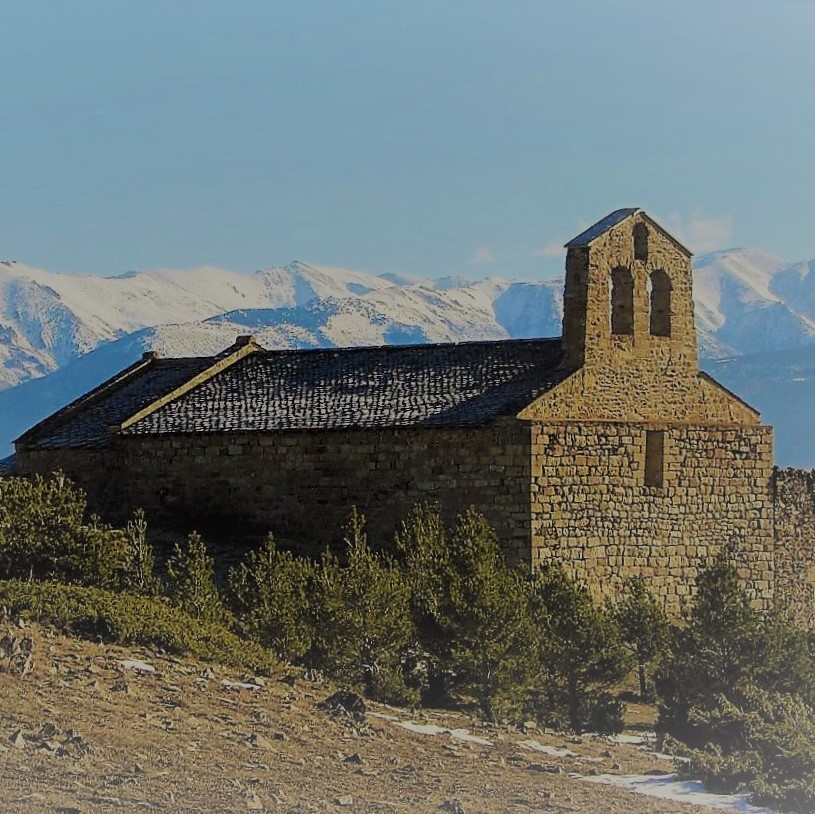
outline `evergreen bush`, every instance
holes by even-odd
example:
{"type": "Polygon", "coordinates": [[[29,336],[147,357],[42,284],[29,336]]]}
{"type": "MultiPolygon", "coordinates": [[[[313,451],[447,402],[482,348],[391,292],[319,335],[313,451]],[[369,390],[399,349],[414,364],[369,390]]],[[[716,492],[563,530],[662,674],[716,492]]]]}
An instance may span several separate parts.
{"type": "Polygon", "coordinates": [[[132,566],[132,555],[124,532],[102,524],[94,515],[86,519],[87,499],[85,493],[59,473],[55,473],[47,480],[41,477],[0,479],[0,578],[29,578],[112,588],[121,586],[132,566]]]}
{"type": "Polygon", "coordinates": [[[229,584],[231,600],[241,631],[250,638],[273,650],[281,658],[292,661],[301,660],[310,649],[314,634],[312,619],[312,593],[314,589],[315,567],[311,560],[277,549],[273,536],[269,535],[260,550],[250,552],[244,562],[229,571],[229,584]]]}
{"type": "Polygon", "coordinates": [[[206,546],[199,533],[193,532],[187,539],[184,545],[176,543],[173,554],[167,564],[168,586],[168,593],[173,602],[187,614],[198,621],[206,623],[219,623],[225,619],[225,609],[214,581],[214,560],[207,552],[206,546]]]}
{"type": "Polygon", "coordinates": [[[385,556],[376,554],[369,546],[364,531],[364,520],[354,509],[346,527],[346,562],[342,565],[334,554],[326,551],[316,568],[313,584],[313,640],[305,659],[308,664],[323,671],[350,687],[364,690],[371,698],[396,703],[415,703],[418,693],[406,682],[406,670],[414,644],[414,630],[409,609],[409,589],[398,566],[385,556]]]}
{"type": "Polygon", "coordinates": [[[451,553],[447,540],[447,533],[438,506],[431,504],[415,505],[395,536],[395,546],[410,593],[410,610],[417,637],[416,672],[423,695],[423,701],[432,705],[442,705],[450,702],[448,681],[451,659],[451,643],[448,633],[449,580],[452,569],[451,553]]]}
{"type": "Polygon", "coordinates": [[[7,608],[9,612],[54,627],[67,634],[124,645],[136,645],[157,648],[176,654],[189,654],[198,658],[244,669],[269,673],[277,663],[264,647],[241,639],[221,624],[200,622],[162,600],[82,586],[69,586],[53,583],[0,581],[0,606],[7,608]]]}
{"type": "Polygon", "coordinates": [[[474,697],[485,718],[522,717],[529,686],[537,679],[539,665],[535,648],[535,636],[528,610],[525,580],[505,563],[495,533],[485,518],[472,508],[460,516],[449,533],[444,526],[437,506],[419,506],[408,518],[396,540],[412,594],[411,608],[418,633],[422,657],[426,661],[435,702],[443,700],[453,693],[474,697]]]}
{"type": "Polygon", "coordinates": [[[532,583],[530,600],[534,625],[537,632],[541,663],[547,667],[536,705],[536,713],[549,725],[578,732],[589,730],[614,734],[622,730],[624,707],[609,691],[624,678],[632,665],[622,640],[620,630],[612,614],[594,601],[585,585],[568,576],[560,565],[552,564],[540,572],[532,583]]]}
{"type": "Polygon", "coordinates": [[[611,605],[610,610],[620,630],[622,640],[632,653],[636,661],[640,699],[647,701],[653,700],[653,688],[648,676],[648,667],[667,649],[670,639],[671,627],[663,607],[648,589],[642,576],[627,580],[621,599],[611,605]]]}
{"type": "Polygon", "coordinates": [[[686,617],[686,627],[676,630],[671,650],[656,672],[656,686],[659,698],[658,732],[683,744],[690,761],[686,771],[702,778],[710,789],[724,791],[753,790],[753,801],[795,811],[812,811],[815,801],[815,646],[811,635],[793,625],[779,613],[762,613],[751,607],[749,596],[740,583],[736,566],[724,551],[702,569],[697,582],[697,593],[686,617]]]}
{"type": "Polygon", "coordinates": [[[658,730],[692,746],[703,747],[708,741],[710,733],[703,723],[705,716],[698,714],[723,697],[729,697],[735,688],[752,678],[761,659],[761,615],[751,607],[750,598],[741,586],[736,567],[724,551],[700,569],[696,584],[697,590],[691,606],[685,616],[684,625],[674,630],[669,654],[655,673],[655,684],[659,699],[658,730]]]}

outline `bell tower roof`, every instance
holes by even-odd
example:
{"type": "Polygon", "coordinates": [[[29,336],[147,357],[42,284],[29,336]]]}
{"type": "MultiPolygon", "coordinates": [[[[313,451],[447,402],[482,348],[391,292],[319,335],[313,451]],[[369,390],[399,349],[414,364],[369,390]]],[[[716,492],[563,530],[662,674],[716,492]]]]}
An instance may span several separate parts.
{"type": "Polygon", "coordinates": [[[651,226],[660,229],[671,242],[689,257],[692,257],[692,252],[672,235],[665,230],[651,218],[639,207],[622,208],[615,211],[606,216],[565,244],[565,248],[569,249],[589,246],[599,238],[620,224],[636,215],[641,215],[641,220],[647,221],[651,226]]]}

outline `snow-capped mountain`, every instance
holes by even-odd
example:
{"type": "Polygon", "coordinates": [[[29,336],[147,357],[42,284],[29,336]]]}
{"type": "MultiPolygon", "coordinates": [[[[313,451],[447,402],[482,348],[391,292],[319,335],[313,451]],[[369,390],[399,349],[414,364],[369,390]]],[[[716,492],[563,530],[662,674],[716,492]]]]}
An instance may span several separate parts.
{"type": "MultiPolygon", "coordinates": [[[[133,272],[110,278],[63,275],[8,261],[0,265],[0,454],[10,451],[10,441],[30,425],[131,362],[149,348],[167,356],[212,355],[232,343],[236,335],[251,333],[266,347],[304,347],[414,343],[560,335],[562,314],[562,281],[516,282],[495,278],[474,282],[451,276],[429,281],[403,274],[374,275],[345,269],[310,265],[297,261],[283,267],[270,267],[249,275],[207,267],[192,270],[133,272]]],[[[796,379],[794,364],[785,379],[783,360],[765,354],[815,343],[815,262],[790,264],[754,250],[736,249],[701,256],[695,263],[695,301],[700,348],[707,369],[765,412],[768,422],[776,415],[774,404],[796,379]],[[767,381],[758,372],[765,363],[774,365],[774,388],[751,387],[750,381],[767,381]],[[744,355],[757,354],[750,363],[715,364],[714,360],[744,355]]],[[[778,426],[779,450],[785,450],[783,430],[778,426]]],[[[808,463],[815,466],[815,443],[808,463]]]]}
{"type": "Polygon", "coordinates": [[[158,349],[170,355],[195,354],[200,343],[251,327],[272,347],[439,341],[516,336],[556,335],[560,330],[560,283],[516,284],[494,278],[477,284],[449,277],[435,282],[399,275],[378,276],[339,268],[313,266],[296,261],[284,267],[272,267],[247,275],[206,267],[194,270],[133,272],[110,278],[62,275],[7,261],[0,268],[0,390],[48,373],[104,343],[113,341],[143,328],[164,325],[185,326],[155,334],[158,349]],[[222,327],[201,324],[213,317],[222,327]]]}
{"type": "MultiPolygon", "coordinates": [[[[815,340],[815,273],[811,277],[789,272],[794,268],[772,256],[751,249],[736,249],[703,255],[694,263],[694,293],[696,317],[703,356],[714,357],[791,348],[815,340]],[[809,304],[800,298],[801,279],[808,283],[811,293],[809,304]]],[[[808,264],[797,264],[808,268],[808,264]]]]}
{"type": "Polygon", "coordinates": [[[395,287],[388,280],[360,272],[324,267],[318,268],[295,262],[284,268],[271,267],[249,275],[208,267],[189,270],[162,270],[128,273],[108,278],[47,272],[9,260],[0,263],[0,390],[51,371],[104,343],[146,327],[164,324],[197,322],[236,309],[295,307],[325,296],[355,296],[375,290],[395,287]]]}

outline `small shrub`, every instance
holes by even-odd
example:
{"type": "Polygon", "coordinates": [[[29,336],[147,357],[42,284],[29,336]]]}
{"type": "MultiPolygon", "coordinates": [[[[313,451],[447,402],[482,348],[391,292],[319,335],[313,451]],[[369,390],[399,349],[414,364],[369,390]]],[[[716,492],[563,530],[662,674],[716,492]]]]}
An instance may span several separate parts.
{"type": "Polygon", "coordinates": [[[176,543],[173,554],[167,564],[168,582],[168,593],[174,603],[194,619],[205,623],[222,621],[225,616],[225,610],[214,581],[214,559],[208,555],[205,545],[200,535],[194,532],[188,538],[185,545],[176,543]]]}
{"type": "Polygon", "coordinates": [[[766,691],[751,682],[732,690],[730,696],[718,696],[704,708],[694,712],[700,725],[714,738],[702,748],[685,750],[683,754],[689,759],[682,773],[701,779],[707,789],[718,792],[751,791],[751,802],[758,805],[771,805],[786,811],[811,811],[815,809],[815,709],[794,695],[766,691]]]}
{"type": "Polygon", "coordinates": [[[86,587],[34,582],[0,581],[0,606],[5,606],[10,612],[53,627],[67,634],[106,641],[122,645],[138,645],[162,649],[172,653],[185,654],[239,668],[268,673],[276,666],[273,658],[262,646],[242,640],[222,625],[201,622],[160,600],[86,587]]]}
{"type": "Polygon", "coordinates": [[[311,561],[277,549],[274,539],[270,534],[262,548],[249,554],[244,562],[230,570],[229,583],[232,602],[242,633],[274,651],[281,658],[293,661],[301,660],[311,646],[314,633],[311,621],[311,594],[316,571],[311,561]]]}
{"type": "Polygon", "coordinates": [[[86,519],[87,501],[85,493],[57,472],[47,480],[41,477],[0,479],[0,578],[29,578],[113,588],[121,586],[133,563],[124,532],[102,525],[94,515],[86,519]]]}

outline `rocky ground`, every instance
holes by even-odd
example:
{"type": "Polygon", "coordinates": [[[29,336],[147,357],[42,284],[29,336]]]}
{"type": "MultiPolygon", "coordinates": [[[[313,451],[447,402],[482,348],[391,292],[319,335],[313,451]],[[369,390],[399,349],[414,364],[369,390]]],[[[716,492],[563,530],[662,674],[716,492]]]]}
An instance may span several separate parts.
{"type": "Polygon", "coordinates": [[[351,697],[325,704],[337,689],[321,678],[290,668],[271,678],[239,675],[219,667],[137,649],[125,649],[69,639],[38,627],[0,626],[0,752],[0,810],[6,814],[37,812],[72,814],[91,812],[416,812],[622,812],[638,814],[709,811],[702,807],[649,798],[615,787],[590,783],[573,775],[671,772],[671,762],[640,748],[591,737],[576,739],[530,729],[486,726],[461,715],[431,711],[410,712],[369,703],[358,709],[351,697]]]}

